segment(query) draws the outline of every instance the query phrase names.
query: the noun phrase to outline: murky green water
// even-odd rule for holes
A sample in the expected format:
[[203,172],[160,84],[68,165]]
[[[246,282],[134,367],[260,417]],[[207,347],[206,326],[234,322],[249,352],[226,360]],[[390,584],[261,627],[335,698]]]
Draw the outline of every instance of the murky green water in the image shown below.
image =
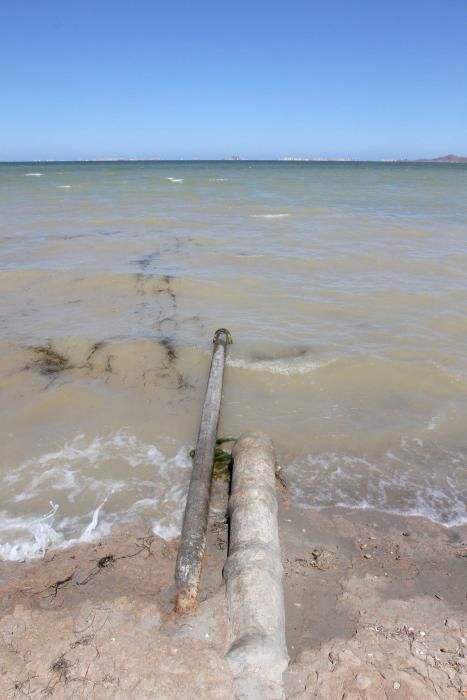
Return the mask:
[[[0,499],[3,556],[18,556],[83,534],[97,508],[103,503],[95,524],[99,529],[127,515],[146,513],[160,533],[176,534],[190,465],[187,451],[195,441],[214,329],[228,325],[234,337],[226,371],[221,433],[236,434],[255,427],[267,431],[274,440],[293,497],[305,506],[343,505],[418,513],[449,524],[466,521],[467,389],[467,166],[434,164],[162,162],[158,163],[0,164],[1,318],[2,367],[1,432],[3,480]],[[51,373],[41,362],[41,348],[47,344],[66,358],[65,367]]]

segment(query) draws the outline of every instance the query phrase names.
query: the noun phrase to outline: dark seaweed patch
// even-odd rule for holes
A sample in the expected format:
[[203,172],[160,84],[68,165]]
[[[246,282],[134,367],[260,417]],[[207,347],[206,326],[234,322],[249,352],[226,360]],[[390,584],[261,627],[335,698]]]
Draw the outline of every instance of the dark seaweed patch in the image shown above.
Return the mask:
[[144,296],[146,292],[145,286],[147,277],[148,278],[150,278],[150,276],[146,276],[144,273],[140,272],[136,273],[135,277],[136,281],[136,293],[140,296]]
[[[167,378],[172,377],[175,384],[176,389],[192,389],[195,387],[184,374],[176,370],[177,352],[173,339],[168,336],[164,336],[159,342],[164,349],[166,354],[166,358],[161,365],[158,373],[160,378]],[[146,375],[144,372],[144,385],[146,382]]]
[[104,342],[100,341],[94,343],[88,356],[86,359],[86,364],[90,361],[94,354],[104,346]]
[[111,554],[100,558],[97,563],[98,568],[102,569],[103,568],[111,567],[116,561],[116,559],[113,554]]
[[171,325],[177,327],[177,322],[175,318],[177,302],[175,293],[171,287],[171,283],[174,278],[169,275],[165,275],[162,279],[158,286],[154,288],[154,293],[161,294],[167,294],[171,301],[172,309],[164,312],[162,309],[159,314],[159,319],[157,322],[157,330],[163,335],[159,342],[165,350],[167,361],[162,370],[168,370],[172,369],[177,358],[177,353],[174,341],[170,336],[164,333],[164,329]]
[[171,286],[172,280],[173,282],[173,277],[169,275],[162,276],[162,282],[165,286],[158,285],[158,286],[155,285],[153,290],[155,294],[167,294],[170,298],[173,304],[174,311],[176,307],[176,296]]
[[194,385],[190,382],[186,376],[181,373],[177,373],[176,377],[177,381],[177,389],[193,389]]
[[167,359],[170,364],[174,363],[177,358],[177,353],[175,347],[174,341],[170,337],[166,336],[160,340],[160,343],[165,350],[167,357]]
[[[82,364],[73,364],[65,353],[59,351],[51,342],[41,345],[31,347],[30,349],[34,354],[34,358],[32,362],[26,365],[24,369],[28,370],[34,368],[39,370],[40,374],[47,376],[52,376],[52,382],[57,374],[66,370],[81,369],[93,370],[93,356],[104,347],[105,343],[101,340],[92,345],[86,358]],[[112,365],[113,355],[107,355],[107,359],[104,371],[107,373],[112,371]]]
[[135,261],[141,271],[145,272],[150,265],[152,264],[159,254],[157,252],[153,252],[145,255]]
[[[159,344],[165,350],[165,356],[157,370],[143,370],[142,375],[143,386],[146,387],[148,372],[155,371],[159,378],[172,380],[177,389],[188,389],[194,387],[181,372],[176,371],[176,363],[178,359],[178,354],[172,334],[178,327],[177,314],[177,299],[176,294],[172,286],[174,278],[172,275],[167,274],[159,278],[154,279],[151,274],[140,272],[136,274],[136,290],[139,295],[144,296],[150,291],[151,287],[147,284],[152,280],[152,292],[160,302],[157,310],[158,314],[154,322],[154,326]],[[142,257],[138,262],[141,269],[146,270],[156,253]],[[150,302],[146,301],[143,306],[148,307]]]
[[70,665],[69,663],[62,654],[51,666],[50,671],[54,673],[57,673],[59,677],[59,681],[63,681],[66,683],[69,679],[69,671]]
[[46,375],[55,374],[64,370],[72,368],[69,359],[65,354],[61,353],[54,348],[51,343],[32,347],[35,356],[34,365],[39,368],[41,374]]
[[146,272],[146,268],[150,263],[142,258],[140,262],[141,271],[135,274],[136,286],[136,293],[140,296],[145,296],[148,292],[147,285],[153,280],[152,293],[155,295],[168,295],[169,298],[172,305],[172,310],[175,311],[176,307],[176,295],[171,286],[173,279],[173,277],[169,275],[164,276],[158,280],[154,278],[152,274]]

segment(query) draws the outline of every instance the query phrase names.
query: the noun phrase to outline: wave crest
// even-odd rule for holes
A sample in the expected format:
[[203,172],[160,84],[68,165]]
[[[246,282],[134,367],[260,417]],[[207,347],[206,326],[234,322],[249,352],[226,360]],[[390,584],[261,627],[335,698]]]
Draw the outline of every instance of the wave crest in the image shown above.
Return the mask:
[[[106,436],[96,436],[90,440],[82,433],[58,450],[27,461],[15,468],[9,470],[0,483],[6,502],[12,503],[11,511],[0,512],[0,558],[12,560],[30,559],[41,556],[49,549],[87,541],[106,534],[117,520],[132,519],[143,512],[152,518],[155,533],[170,538],[179,535],[191,463],[187,448],[181,447],[173,457],[166,457],[155,445],[144,443],[135,436],[122,431]],[[52,510],[44,516],[41,509],[45,497],[52,497]],[[123,492],[130,505],[122,515],[121,496]]]

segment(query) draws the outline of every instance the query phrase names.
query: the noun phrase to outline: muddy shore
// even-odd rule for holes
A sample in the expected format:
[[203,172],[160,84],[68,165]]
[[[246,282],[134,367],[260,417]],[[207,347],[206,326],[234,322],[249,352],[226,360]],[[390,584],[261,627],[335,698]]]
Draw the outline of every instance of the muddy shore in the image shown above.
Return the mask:
[[[1,563],[0,568],[0,698],[135,698],[229,700],[234,698],[230,674],[223,657],[229,643],[229,627],[225,612],[222,568],[227,553],[228,533],[223,510],[225,493],[220,485],[214,498],[199,609],[192,615],[177,617],[173,611],[173,579],[177,542],[165,542],[153,534],[148,521],[117,529],[102,541],[52,551],[33,563]],[[286,698],[402,699],[467,697],[466,651],[467,645],[467,527],[446,528],[421,518],[394,516],[373,511],[297,510],[289,501],[286,491],[278,484],[279,520],[285,576],[284,580],[288,644],[290,663],[285,679]]]

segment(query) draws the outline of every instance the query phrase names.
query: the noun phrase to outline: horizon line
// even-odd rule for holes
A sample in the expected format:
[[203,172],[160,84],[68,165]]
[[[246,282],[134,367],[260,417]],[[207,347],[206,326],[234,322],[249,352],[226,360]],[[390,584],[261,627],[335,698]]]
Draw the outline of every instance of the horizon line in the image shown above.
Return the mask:
[[285,162],[289,163],[296,162],[321,163],[379,163],[438,162],[455,164],[460,161],[467,161],[467,157],[450,154],[449,155],[431,158],[352,158],[345,157],[335,158],[296,156],[286,156],[270,158],[253,158],[240,156],[216,158],[171,158],[149,157],[144,158],[126,157],[65,158],[49,159],[18,159],[0,160],[0,164],[60,163],[98,163],[149,162],[155,163],[174,162],[222,162],[226,163],[239,162]]

